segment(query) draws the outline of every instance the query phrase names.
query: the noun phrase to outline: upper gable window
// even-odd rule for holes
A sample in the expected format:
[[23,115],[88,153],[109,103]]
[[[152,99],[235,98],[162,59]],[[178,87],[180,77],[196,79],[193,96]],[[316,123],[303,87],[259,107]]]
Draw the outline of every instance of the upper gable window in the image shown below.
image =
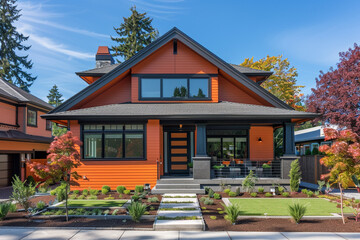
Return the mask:
[[209,87],[210,83],[210,79],[202,77],[175,77],[153,78],[144,78],[140,78],[140,99],[143,100],[206,100],[210,99]]
[[37,111],[35,109],[29,108],[27,110],[27,126],[37,127]]

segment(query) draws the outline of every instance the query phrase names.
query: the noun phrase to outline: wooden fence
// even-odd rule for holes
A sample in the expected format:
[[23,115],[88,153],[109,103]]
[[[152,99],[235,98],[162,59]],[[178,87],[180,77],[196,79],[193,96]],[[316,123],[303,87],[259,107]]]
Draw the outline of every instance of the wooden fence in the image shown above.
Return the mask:
[[317,184],[317,181],[320,180],[322,174],[328,173],[328,171],[326,167],[320,164],[320,159],[324,156],[320,155],[314,155],[316,156],[310,155],[312,156],[301,156],[299,160],[300,165],[302,174],[302,181],[306,182],[311,183]]

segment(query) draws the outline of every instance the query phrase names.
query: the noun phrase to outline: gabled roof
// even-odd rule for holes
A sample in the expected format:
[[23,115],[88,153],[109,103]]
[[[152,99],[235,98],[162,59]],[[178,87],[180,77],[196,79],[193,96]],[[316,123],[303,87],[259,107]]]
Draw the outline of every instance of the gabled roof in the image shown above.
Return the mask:
[[238,120],[253,119],[265,120],[274,119],[287,119],[291,118],[302,119],[311,119],[317,116],[318,114],[303,112],[281,108],[269,107],[264,106],[229,102],[212,103],[129,103],[113,104],[67,111],[43,115],[42,117],[52,120],[60,119],[63,120],[69,120],[76,119],[80,120],[97,119],[103,119],[109,117],[113,119],[117,118],[126,119],[143,119],[154,118],[162,120],[175,119],[217,120],[234,119]]
[[3,97],[7,99],[12,100],[18,103],[30,103],[48,110],[54,109],[54,107],[53,106],[38,98],[33,95],[10,83],[0,78],[0,97]]
[[268,76],[272,75],[273,72],[269,71],[265,71],[251,68],[238,65],[234,64],[229,64],[233,67],[241,73],[242,73],[248,76],[252,75],[257,76]]
[[54,113],[62,111],[66,111],[110,82],[118,76],[125,72],[168,42],[173,39],[177,39],[214,65],[238,81],[246,87],[263,98],[271,104],[278,108],[293,109],[273,95],[230,65],[198,43],[190,37],[175,27],[169,31],[140,51],[135,55],[112,70],[103,76],[98,80],[81,91],[50,112],[50,113]]

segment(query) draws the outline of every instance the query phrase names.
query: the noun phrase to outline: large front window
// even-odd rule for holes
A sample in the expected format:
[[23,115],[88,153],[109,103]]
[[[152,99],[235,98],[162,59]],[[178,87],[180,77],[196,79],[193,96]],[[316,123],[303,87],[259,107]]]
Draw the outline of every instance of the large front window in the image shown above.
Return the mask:
[[85,124],[83,127],[83,135],[84,147],[83,149],[84,159],[144,159],[145,154],[144,147],[144,124],[139,124]]
[[209,78],[193,78],[195,77],[188,78],[182,78],[140,78],[140,99],[154,99],[175,100],[184,99],[209,100]]

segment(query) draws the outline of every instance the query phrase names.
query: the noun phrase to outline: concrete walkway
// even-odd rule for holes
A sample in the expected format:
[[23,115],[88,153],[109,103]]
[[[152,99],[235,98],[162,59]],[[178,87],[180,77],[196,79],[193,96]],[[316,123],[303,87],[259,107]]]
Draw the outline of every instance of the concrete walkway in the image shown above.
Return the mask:
[[360,233],[308,233],[286,232],[231,232],[233,231],[214,232],[206,231],[208,232],[174,231],[134,231],[112,230],[75,230],[60,228],[56,229],[32,228],[22,228],[0,227],[0,240],[24,240],[37,239],[66,240],[93,240],[97,239],[112,240],[135,240],[139,239],[150,240],[194,240],[198,239],[215,240],[232,240],[249,239],[254,240],[258,239],[265,240],[285,239],[296,240],[305,240],[322,239],[327,240],[340,239],[344,240],[345,239],[351,240],[360,239]]

